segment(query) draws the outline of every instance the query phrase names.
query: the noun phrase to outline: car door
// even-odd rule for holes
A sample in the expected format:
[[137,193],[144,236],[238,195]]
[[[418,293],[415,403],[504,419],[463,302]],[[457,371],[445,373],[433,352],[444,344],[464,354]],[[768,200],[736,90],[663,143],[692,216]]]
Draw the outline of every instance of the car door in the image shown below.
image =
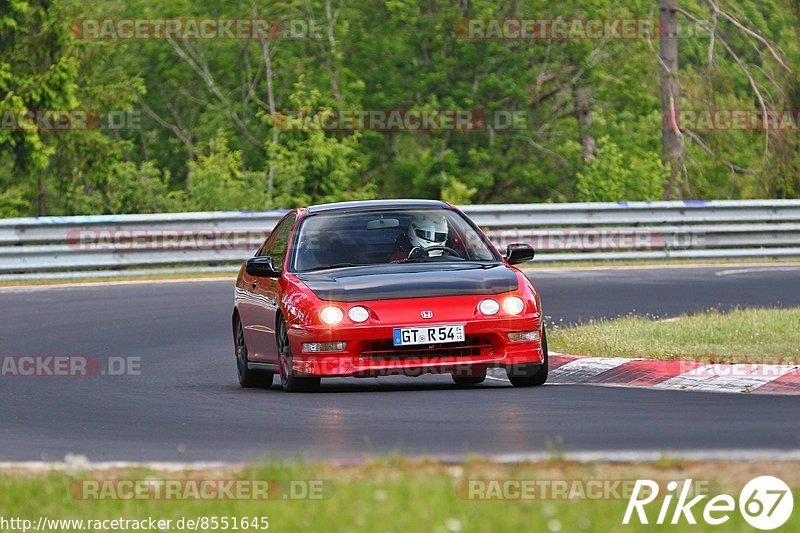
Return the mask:
[[[250,353],[250,359],[259,362],[278,363],[278,352],[275,328],[281,293],[279,278],[257,277],[244,273],[244,286],[248,294],[247,318],[242,317],[245,336]],[[256,256],[271,256],[274,264],[278,269],[283,269],[286,258],[290,240],[296,219],[296,214],[292,213],[278,223]]]

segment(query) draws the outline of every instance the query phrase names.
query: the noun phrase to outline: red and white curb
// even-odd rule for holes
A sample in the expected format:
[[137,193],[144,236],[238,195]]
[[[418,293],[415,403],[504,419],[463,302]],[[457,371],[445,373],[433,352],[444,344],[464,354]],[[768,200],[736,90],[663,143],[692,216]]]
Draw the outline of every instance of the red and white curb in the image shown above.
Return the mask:
[[592,357],[557,354],[550,354],[548,384],[586,384],[650,388],[662,390],[686,390],[690,391],[796,395],[800,394],[800,368],[797,364],[725,363],[708,363],[693,361]]
[[778,364],[708,363],[693,361],[588,357],[553,354],[550,359],[550,373],[547,382],[559,384],[591,384],[642,387],[666,390],[685,390],[709,392],[736,392],[766,394],[800,394],[800,367],[794,364]]

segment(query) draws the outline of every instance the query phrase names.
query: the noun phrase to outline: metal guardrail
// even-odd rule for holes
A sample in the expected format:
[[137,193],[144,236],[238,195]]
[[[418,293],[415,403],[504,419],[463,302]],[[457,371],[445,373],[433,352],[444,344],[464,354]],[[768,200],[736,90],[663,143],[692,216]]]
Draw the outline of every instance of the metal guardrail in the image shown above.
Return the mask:
[[[753,201],[709,201],[480,205],[462,208],[490,237],[501,250],[510,242],[529,242],[537,248],[537,261],[630,260],[676,258],[706,259],[767,258],[800,258],[800,200],[757,200]],[[285,211],[252,212],[228,212],[21,218],[0,220],[0,274],[75,270],[84,271],[172,265],[233,265],[250,256]]]

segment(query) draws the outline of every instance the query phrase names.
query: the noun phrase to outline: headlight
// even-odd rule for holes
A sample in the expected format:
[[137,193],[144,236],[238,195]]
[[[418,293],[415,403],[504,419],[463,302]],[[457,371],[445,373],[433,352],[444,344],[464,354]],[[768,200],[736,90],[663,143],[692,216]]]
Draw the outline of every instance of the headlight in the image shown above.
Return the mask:
[[321,309],[320,314],[320,318],[323,323],[330,325],[335,325],[341,322],[344,318],[344,314],[342,310],[337,307],[329,306]]
[[494,315],[498,312],[500,307],[498,303],[494,299],[485,299],[480,302],[478,307],[481,313],[488,316]]
[[360,323],[365,321],[369,318],[370,312],[365,308],[360,306],[356,306],[349,309],[348,314],[349,318],[354,322]]
[[516,315],[521,313],[524,309],[525,305],[523,300],[518,297],[514,296],[510,296],[505,298],[503,302],[503,308],[505,312],[512,315]]

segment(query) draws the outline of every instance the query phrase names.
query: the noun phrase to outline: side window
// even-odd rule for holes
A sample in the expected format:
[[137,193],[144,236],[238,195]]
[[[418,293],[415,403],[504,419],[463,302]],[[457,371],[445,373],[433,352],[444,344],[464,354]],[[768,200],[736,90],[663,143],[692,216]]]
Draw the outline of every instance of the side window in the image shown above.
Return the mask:
[[293,214],[285,219],[276,226],[262,248],[256,255],[259,256],[272,256],[275,267],[282,269],[284,264],[292,229],[297,216]]

